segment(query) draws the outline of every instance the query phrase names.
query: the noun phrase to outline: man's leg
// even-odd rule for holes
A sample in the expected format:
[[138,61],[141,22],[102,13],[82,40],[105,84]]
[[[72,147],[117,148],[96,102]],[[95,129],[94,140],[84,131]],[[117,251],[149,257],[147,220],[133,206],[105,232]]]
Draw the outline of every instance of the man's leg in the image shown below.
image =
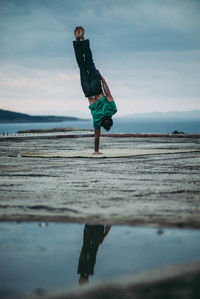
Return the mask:
[[90,94],[90,80],[86,67],[85,60],[83,54],[82,47],[81,45],[82,41],[73,41],[74,50],[76,59],[80,70],[80,78],[82,89],[85,95],[85,97],[88,97]]
[[103,92],[101,84],[101,79],[99,74],[96,68],[93,60],[92,53],[90,46],[89,40],[88,39],[81,42],[83,43],[81,44],[84,57],[85,61],[85,65],[89,75],[90,85],[91,89],[91,93],[90,96],[97,95],[103,93]]
[[98,79],[98,74],[95,67],[92,56],[92,53],[90,48],[89,39],[85,40],[84,33],[85,31],[83,27],[81,26],[77,27],[76,27],[75,31],[76,31],[75,35],[77,40],[82,40],[82,42],[80,45],[82,48],[82,53],[84,57],[86,64],[86,68],[90,74],[90,78],[91,80],[96,79]]
[[90,43],[88,39],[83,41],[82,42],[82,50],[85,57],[86,67],[89,72],[91,82],[93,80],[101,80],[101,79],[98,72],[96,68],[93,60],[92,53],[90,46]]
[[99,74],[97,71],[92,58],[92,54],[89,43],[89,40],[85,40],[84,35],[84,30],[85,29],[80,26],[76,27],[74,33],[77,40],[73,42],[75,53],[76,59],[80,69],[81,82],[82,88],[84,92],[86,97],[88,97],[96,95],[103,93],[102,87],[101,84],[101,79]]

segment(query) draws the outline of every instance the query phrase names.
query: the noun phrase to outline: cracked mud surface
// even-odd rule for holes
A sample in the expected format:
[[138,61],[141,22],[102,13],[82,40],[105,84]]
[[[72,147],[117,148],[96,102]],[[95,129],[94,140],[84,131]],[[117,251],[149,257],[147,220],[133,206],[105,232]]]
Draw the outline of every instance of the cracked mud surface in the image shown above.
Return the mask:
[[93,138],[59,139],[41,140],[43,139],[0,141],[0,220],[24,220],[65,221],[120,224],[138,224],[164,226],[200,227],[200,139],[196,138],[113,138],[102,137],[101,142],[101,152],[104,148],[161,149],[195,149],[199,151],[195,152],[165,154],[117,158],[97,159],[77,158],[54,158],[16,157],[20,151],[31,152],[38,151],[50,153],[57,151],[74,150],[80,150],[93,149]]

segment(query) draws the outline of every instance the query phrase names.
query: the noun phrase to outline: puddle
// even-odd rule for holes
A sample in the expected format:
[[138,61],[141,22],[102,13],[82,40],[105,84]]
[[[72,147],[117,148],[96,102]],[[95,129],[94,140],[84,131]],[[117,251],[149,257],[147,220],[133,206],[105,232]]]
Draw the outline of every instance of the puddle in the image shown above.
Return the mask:
[[[200,230],[172,229],[161,229],[140,227],[124,226],[117,226],[107,227],[103,225],[95,226],[90,226],[81,224],[41,223],[15,223],[5,222],[0,224],[0,298],[8,298],[12,296],[32,294],[41,295],[54,291],[76,287],[81,283],[91,283],[130,274],[137,273],[155,268],[190,262],[200,260]],[[108,233],[105,237],[105,231]]]

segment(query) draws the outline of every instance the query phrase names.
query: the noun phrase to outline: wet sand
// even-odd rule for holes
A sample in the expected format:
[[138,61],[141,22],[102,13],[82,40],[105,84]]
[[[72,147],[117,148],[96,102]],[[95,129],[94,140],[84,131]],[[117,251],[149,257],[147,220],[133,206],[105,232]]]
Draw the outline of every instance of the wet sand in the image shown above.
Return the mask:
[[23,220],[56,221],[89,223],[132,224],[200,228],[200,222],[200,138],[112,138],[102,137],[101,142],[101,151],[114,148],[141,150],[151,150],[155,149],[166,150],[189,150],[184,153],[159,154],[140,156],[101,159],[75,158],[56,158],[16,157],[21,152],[44,152],[48,153],[83,150],[93,151],[93,138],[75,138],[44,139],[34,138],[30,139],[22,138],[18,140],[5,140],[0,142],[1,151],[0,164],[1,173],[0,208],[0,220]]
[[[121,149],[148,150],[152,149],[163,150],[188,150],[188,152],[164,153],[149,155],[126,157],[94,159],[84,158],[60,158],[18,157],[19,152],[40,152],[51,153],[69,151],[93,150],[93,138],[51,138],[47,139],[39,138],[5,138],[0,140],[0,172],[1,176],[0,203],[0,221],[44,221],[115,224],[127,224],[160,227],[172,227],[200,229],[200,138],[158,137],[153,136],[144,138],[130,137],[101,137],[101,151],[114,148]],[[143,278],[139,276],[135,277],[131,276],[122,278],[121,283],[117,280],[110,283],[104,283],[93,288],[87,288],[72,294],[66,295],[65,289],[61,298],[98,298],[117,298],[132,298],[140,296],[147,298],[198,298],[199,290],[200,267],[199,263],[166,270],[155,270],[154,276],[150,273],[146,273]],[[58,295],[52,294],[52,298],[58,298]]]

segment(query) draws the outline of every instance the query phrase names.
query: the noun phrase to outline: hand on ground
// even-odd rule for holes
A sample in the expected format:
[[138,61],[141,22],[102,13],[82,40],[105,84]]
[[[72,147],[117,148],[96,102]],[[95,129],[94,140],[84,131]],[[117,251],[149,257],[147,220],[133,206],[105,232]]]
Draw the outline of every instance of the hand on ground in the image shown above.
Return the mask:
[[103,153],[100,152],[93,152],[93,155],[99,155]]

